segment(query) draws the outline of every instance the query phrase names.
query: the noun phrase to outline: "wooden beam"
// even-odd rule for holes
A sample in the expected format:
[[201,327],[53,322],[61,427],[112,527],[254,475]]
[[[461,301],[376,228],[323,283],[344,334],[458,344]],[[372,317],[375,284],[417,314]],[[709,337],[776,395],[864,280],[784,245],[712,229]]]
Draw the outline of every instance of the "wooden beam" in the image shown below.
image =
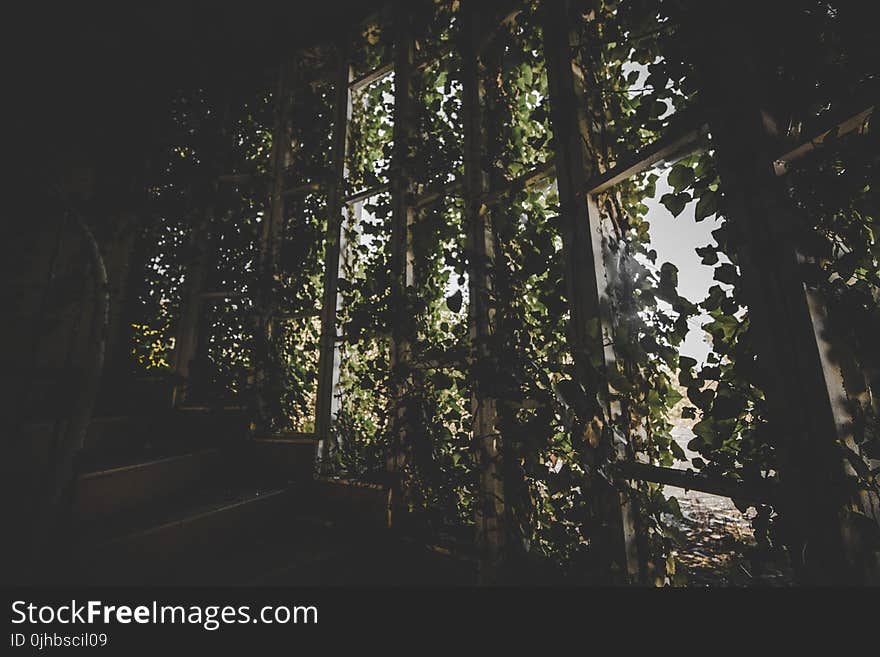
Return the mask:
[[295,187],[285,189],[281,194],[286,198],[296,196],[300,196],[315,192],[320,192],[326,190],[327,185],[321,182],[311,182],[295,186]]
[[[488,344],[494,331],[494,311],[491,307],[492,269],[495,257],[491,215],[483,200],[488,189],[488,176],[482,165],[486,148],[482,104],[484,90],[481,80],[478,47],[480,36],[480,14],[476,0],[462,0],[462,106],[464,137],[464,188],[465,192],[468,258],[468,323],[470,342],[470,368],[483,372],[487,369],[479,366],[481,362],[491,362]],[[479,578],[482,584],[499,583],[503,569],[508,536],[505,488],[501,461],[503,457],[502,439],[497,430],[496,400],[476,389],[472,395],[472,442],[477,448],[477,461],[479,465],[479,496],[475,507],[476,541],[480,557]]]
[[422,72],[434,64],[440,62],[445,57],[455,52],[454,46],[452,41],[447,41],[438,47],[434,54],[424,59],[416,61],[414,64],[414,71],[420,73]]
[[433,187],[424,191],[415,198],[414,207],[418,210],[424,209],[451,196],[460,195],[464,186],[459,179],[438,187]]
[[[392,397],[396,407],[392,412],[392,445],[388,460],[388,471],[397,476],[404,474],[409,457],[409,434],[406,407],[400,402],[405,398],[408,386],[404,374],[411,356],[411,338],[406,331],[409,320],[405,315],[406,290],[414,284],[414,268],[410,231],[415,219],[415,209],[412,204],[413,186],[411,178],[413,137],[415,126],[413,85],[414,43],[410,23],[410,13],[406,2],[398,0],[394,3],[394,72],[395,78],[393,142],[391,178],[392,216],[391,239],[391,337]],[[406,482],[400,482],[403,501],[407,498]]]
[[707,20],[725,26],[704,43],[706,56],[698,69],[702,93],[712,111],[709,117],[725,199],[726,219],[737,236],[735,258],[741,273],[741,287],[747,300],[754,353],[771,425],[780,483],[776,509],[786,521],[788,545],[799,580],[813,584],[865,583],[872,569],[875,577],[880,576],[880,565],[851,519],[853,509],[870,512],[855,495],[851,495],[840,447],[851,443],[852,422],[840,378],[840,356],[846,350],[827,328],[819,292],[805,285],[802,275],[804,258],[798,252],[798,237],[802,229],[784,190],[768,167],[779,144],[762,110],[773,92],[757,87],[754,93],[745,94],[761,76],[763,63],[748,51],[749,12],[732,0],[711,8],[700,6],[694,20]]
[[381,79],[394,73],[394,62],[389,62],[370,71],[352,80],[349,84],[349,88],[353,94]]
[[[490,207],[517,190],[531,187],[555,175],[555,164],[552,158],[546,162],[540,164],[523,174],[509,181],[505,184],[494,184],[492,190],[486,190],[482,197],[482,202]],[[420,210],[426,208],[451,196],[461,195],[465,186],[461,180],[454,180],[444,185],[426,190],[416,197],[414,204],[415,208]]]
[[193,256],[188,264],[184,280],[180,317],[177,326],[171,364],[172,370],[178,377],[172,392],[172,404],[176,407],[185,403],[189,384],[188,378],[192,361],[195,357],[198,346],[198,333],[199,321],[203,305],[202,298],[206,284],[209,254],[207,250],[210,242],[210,227],[213,217],[213,209],[209,208],[202,216],[200,221],[194,226],[189,241]]
[[[602,247],[595,220],[589,211],[584,194],[588,181],[596,171],[595,156],[587,146],[593,141],[586,122],[584,90],[573,69],[572,54],[576,49],[578,34],[572,29],[574,13],[570,0],[544,4],[544,51],[547,64],[556,170],[560,201],[560,228],[563,240],[563,255],[570,319],[568,337],[579,380],[608,405],[607,381],[602,380],[601,373],[606,364],[601,331],[595,330],[602,322],[599,274],[604,266]],[[590,503],[602,525],[589,529],[606,535],[601,541],[609,547],[607,573],[611,573],[616,562],[628,581],[637,580],[640,574],[635,515],[627,496],[598,482]],[[605,412],[610,416],[613,410],[609,405]],[[599,369],[594,366],[596,360],[603,364]],[[605,422],[600,416],[595,422]]]
[[664,467],[632,461],[614,463],[613,470],[622,477],[630,480],[651,482],[678,487],[688,490],[694,490],[757,504],[771,504],[776,494],[775,485],[769,482],[765,485],[747,484],[741,480],[731,477],[711,477],[693,471]]
[[[354,79],[350,84],[351,91],[355,93],[362,89],[379,80],[394,73],[394,62],[381,65],[370,71]],[[447,43],[440,47],[439,51],[430,57],[413,63],[412,72],[421,72],[438,62],[444,57],[454,52],[451,43]]]
[[344,204],[350,205],[362,202],[381,194],[389,192],[391,189],[391,183],[381,184],[381,185],[349,195],[344,198]]
[[701,140],[708,135],[708,126],[700,119],[693,120],[689,115],[668,128],[661,137],[631,156],[626,156],[615,166],[607,171],[596,176],[587,183],[587,194],[597,194],[603,192],[618,184],[639,174],[662,162],[668,162],[685,157],[699,148]]
[[290,127],[289,110],[293,72],[291,63],[282,62],[279,69],[279,77],[276,92],[275,122],[273,132],[271,173],[272,177],[267,220],[263,224],[260,247],[260,258],[264,273],[270,276],[274,275],[279,260],[285,214],[284,209],[285,174],[289,168],[292,158],[290,143]]
[[[863,454],[857,443],[854,429],[857,419],[853,412],[854,404],[868,401],[864,398],[858,400],[859,391],[847,384],[856,381],[864,382],[864,375],[849,345],[835,337],[834,323],[825,300],[819,290],[814,285],[805,285],[804,289],[814,337],[831,412],[835,423],[837,439],[853,457],[867,462],[868,468],[872,469],[880,467],[880,460],[870,458]],[[861,489],[855,493],[854,506],[880,526],[880,495],[874,490]],[[849,459],[843,458],[843,467],[846,474],[855,479],[858,473]],[[874,583],[880,583],[880,559],[876,559],[874,567]],[[807,258],[799,258],[804,263]],[[860,551],[862,547],[856,547],[856,551]]]
[[348,173],[347,162],[349,143],[349,125],[352,113],[352,94],[349,86],[353,76],[348,39],[343,36],[337,47],[338,67],[336,79],[336,93],[334,111],[334,128],[332,152],[333,180],[327,191],[327,231],[325,252],[318,381],[316,405],[316,432],[319,442],[317,451],[320,466],[324,471],[335,446],[331,440],[330,431],[337,404],[335,395],[338,384],[340,355],[337,344],[339,328],[337,324],[337,316],[339,307],[338,283],[343,244],[343,217],[345,209],[343,190]]
[[254,398],[255,406],[253,415],[254,427],[258,430],[264,429],[271,421],[267,388],[271,387],[269,380],[275,373],[278,355],[273,352],[273,342],[275,327],[275,313],[278,305],[273,290],[279,267],[285,220],[285,178],[292,161],[290,113],[290,101],[295,71],[293,63],[286,60],[280,63],[275,98],[275,122],[273,127],[271,161],[271,181],[267,216],[263,219],[259,245],[258,274],[255,294],[256,308],[253,359],[247,385],[255,391]]
[[832,126],[818,131],[811,137],[775,158],[772,163],[774,172],[778,175],[783,175],[788,172],[791,163],[822,146],[829,137],[834,136],[840,137],[857,130],[861,130],[868,119],[874,113],[876,106],[872,105],[842,120],[834,120]]
[[507,197],[511,192],[529,188],[555,175],[556,169],[554,158],[551,158],[547,161],[540,164],[523,174],[513,179],[506,185],[499,188],[496,184],[496,188],[486,194],[483,200],[487,205],[491,206],[497,203],[502,199]]
[[241,298],[245,296],[245,294],[239,291],[216,290],[214,291],[205,291],[200,293],[199,296],[202,300],[222,300],[234,298]]

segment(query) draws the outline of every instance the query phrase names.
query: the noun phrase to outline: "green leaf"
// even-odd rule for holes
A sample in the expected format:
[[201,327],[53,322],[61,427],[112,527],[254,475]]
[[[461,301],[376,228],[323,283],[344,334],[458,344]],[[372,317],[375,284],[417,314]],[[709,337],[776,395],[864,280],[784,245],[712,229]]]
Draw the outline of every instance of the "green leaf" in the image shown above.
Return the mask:
[[705,419],[694,425],[693,429],[694,433],[706,443],[710,444],[710,445],[714,443],[716,436],[716,428],[713,421],[710,419]]
[[715,269],[714,275],[714,279],[720,282],[734,285],[738,278],[735,266],[729,263],[725,263]]
[[695,210],[695,220],[699,222],[712,215],[717,212],[717,193],[706,188],[701,195]]
[[685,193],[679,194],[666,193],[660,198],[660,202],[676,217],[682,212],[690,199],[689,195]]
[[684,451],[678,443],[673,440],[670,443],[670,449],[673,456],[677,459],[682,461],[686,459],[686,455]]
[[683,370],[692,370],[697,364],[697,360],[691,357],[685,356],[679,356],[679,367]]
[[430,378],[437,389],[448,389],[452,388],[454,384],[454,380],[447,374],[443,372],[437,372]]
[[717,248],[711,245],[704,247],[699,247],[695,249],[696,254],[702,258],[701,263],[707,265],[713,265],[717,264],[719,260]]
[[677,194],[681,192],[692,184],[695,178],[694,171],[689,167],[680,163],[673,166],[668,176],[668,181]]
[[676,266],[668,262],[664,262],[660,269],[660,278],[658,288],[658,297],[672,303],[677,296],[676,289],[678,285],[678,270]]
[[462,292],[459,290],[452,295],[446,299],[446,304],[449,310],[455,313],[460,312],[463,303]]

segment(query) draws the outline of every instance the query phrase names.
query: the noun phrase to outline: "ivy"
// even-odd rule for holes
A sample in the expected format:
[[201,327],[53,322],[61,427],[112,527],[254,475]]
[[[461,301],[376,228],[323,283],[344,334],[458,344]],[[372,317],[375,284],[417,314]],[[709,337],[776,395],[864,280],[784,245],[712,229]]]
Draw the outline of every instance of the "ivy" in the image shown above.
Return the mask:
[[[495,251],[488,274],[494,330],[484,344],[474,345],[468,327],[468,253],[463,199],[452,193],[416,213],[409,237],[414,279],[397,308],[391,306],[391,196],[386,190],[345,209],[338,323],[341,334],[334,473],[382,481],[392,440],[391,419],[404,412],[411,436],[406,473],[413,513],[430,533],[470,530],[480,469],[472,442],[472,396],[496,399],[508,506],[522,552],[554,563],[571,575],[596,580],[601,525],[590,499],[607,482],[629,495],[640,512],[646,582],[682,584],[674,559],[676,535],[667,518],[681,514],[677,501],[653,483],[626,487],[616,480],[600,447],[624,436],[629,454],[665,467],[686,459],[670,433],[678,417],[694,420],[691,467],[708,474],[767,484],[778,478],[779,458],[770,430],[752,324],[736,254],[742,236],[732,221],[710,134],[695,153],[666,166],[670,191],[658,200],[676,218],[692,204],[696,222],[715,217],[720,226],[696,252],[716,280],[703,300],[679,295],[679,270],[652,250],[646,199],[657,196],[657,170],[621,183],[599,197],[605,266],[609,270],[614,363],[603,366],[603,331],[597,319],[591,326],[593,348],[587,368],[576,367],[568,342],[569,302],[566,296],[557,192],[553,178],[494,198],[487,209]],[[150,203],[153,219],[143,230],[152,244],[133,351],[141,368],[166,368],[187,272],[191,231],[211,204],[212,286],[238,295],[210,308],[203,374],[215,394],[246,396],[254,354],[255,290],[267,290],[279,325],[270,347],[270,428],[312,431],[325,251],[327,170],[333,133],[333,84],[313,72],[332,68],[336,55],[321,47],[302,52],[288,100],[290,160],[285,185],[314,189],[287,201],[280,263],[268,281],[260,277],[258,237],[268,211],[275,84],[266,79],[220,94],[216,89],[180,94],[170,112],[167,142],[157,145]],[[856,443],[840,446],[862,488],[876,489],[880,453],[877,403],[880,276],[877,218],[877,120],[869,119],[858,134],[828,139],[789,173],[788,200],[798,219],[798,246],[808,259],[804,274],[829,302],[837,338],[854,346],[862,379],[848,378]],[[702,55],[691,32],[685,0],[590,0],[571,21],[579,36],[573,54],[586,88],[587,149],[592,173],[604,172],[657,138],[680,115],[698,109],[701,99],[694,68]],[[542,53],[542,2],[528,1],[487,40],[481,53],[485,144],[483,168],[494,191],[553,157],[547,72]],[[761,74],[774,83],[773,109],[790,118],[786,134],[799,139],[835,110],[842,91],[876,79],[858,54],[872,49],[847,18],[818,1],[785,8],[809,47],[759,38]],[[412,128],[415,138],[405,168],[418,195],[463,177],[463,115],[458,2],[413,2],[416,63]],[[374,81],[353,95],[345,194],[382,187],[393,177],[394,75]],[[392,61],[391,29],[384,20],[353,35],[352,58],[356,76]],[[679,353],[691,320],[705,314],[713,348],[704,364]],[[752,504],[756,536],[768,550],[782,545],[778,508]],[[400,319],[411,352],[405,366],[391,371],[391,325]],[[249,174],[253,183],[214,189],[220,174]],[[477,345],[487,357],[468,361]]]

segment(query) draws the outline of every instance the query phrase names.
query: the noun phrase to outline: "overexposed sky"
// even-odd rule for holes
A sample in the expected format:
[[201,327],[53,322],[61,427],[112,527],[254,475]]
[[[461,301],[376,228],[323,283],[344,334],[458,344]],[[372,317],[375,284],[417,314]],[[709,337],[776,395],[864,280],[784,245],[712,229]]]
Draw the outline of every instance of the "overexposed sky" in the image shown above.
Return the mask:
[[[650,226],[651,245],[657,252],[657,268],[665,262],[673,263],[678,269],[678,293],[694,303],[699,303],[705,298],[711,286],[718,283],[713,280],[714,266],[703,265],[694,248],[716,243],[710,233],[721,226],[715,214],[697,223],[694,217],[696,202],[690,202],[676,218],[658,201],[663,195],[673,191],[666,180],[668,171],[664,171],[657,182],[655,198],[644,200],[649,209],[647,216]],[[680,349],[681,353],[703,362],[711,349],[711,338],[698,327],[711,319],[705,313],[691,319],[689,332]]]

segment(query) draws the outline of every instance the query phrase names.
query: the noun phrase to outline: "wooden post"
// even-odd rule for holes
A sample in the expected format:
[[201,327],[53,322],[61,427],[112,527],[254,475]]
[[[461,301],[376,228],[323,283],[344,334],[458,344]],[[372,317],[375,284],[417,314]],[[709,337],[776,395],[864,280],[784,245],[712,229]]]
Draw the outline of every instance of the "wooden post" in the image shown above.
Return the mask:
[[318,458],[322,469],[326,469],[327,463],[334,447],[330,438],[330,430],[337,404],[335,397],[339,374],[339,362],[337,314],[339,304],[338,283],[343,243],[344,183],[347,176],[347,162],[349,126],[352,110],[351,84],[353,73],[349,58],[349,39],[344,37],[339,42],[337,52],[338,62],[337,67],[332,160],[333,168],[333,179],[327,193],[327,229],[322,302],[318,385],[316,407],[316,433],[319,441]]
[[818,292],[805,285],[801,273],[803,258],[798,254],[796,223],[770,165],[776,142],[772,121],[761,105],[764,92],[758,67],[741,35],[749,33],[744,22],[749,14],[741,6],[725,3],[719,16],[713,6],[712,23],[723,24],[708,51],[720,55],[703,62],[702,88],[711,111],[710,123],[717,150],[727,217],[737,242],[736,258],[746,295],[759,366],[778,453],[780,482],[779,509],[799,579],[810,584],[845,583],[862,584],[880,575],[876,553],[872,554],[850,521],[851,511],[877,515],[876,501],[853,493],[846,486],[842,446],[853,446],[852,428],[837,350],[827,329],[824,305]]
[[[257,313],[254,362],[252,371],[249,376],[249,383],[255,394],[254,419],[259,430],[266,429],[271,420],[267,402],[267,388],[273,381],[273,371],[276,367],[277,355],[273,353],[272,343],[274,336],[277,303],[274,298],[279,266],[285,216],[285,171],[292,159],[290,139],[290,105],[291,83],[294,77],[294,64],[283,60],[279,67],[275,104],[275,121],[273,132],[271,160],[272,179],[268,216],[264,217],[260,241],[258,277],[256,296]],[[270,391],[269,395],[277,395],[280,391]]]
[[111,292],[115,301],[113,305],[110,321],[110,328],[106,349],[107,354],[105,384],[108,380],[118,383],[129,373],[132,347],[132,321],[138,299],[134,291],[144,276],[144,240],[140,230],[137,216],[132,212],[123,212],[118,215],[118,232],[111,251],[108,251],[107,268],[111,283]]
[[209,255],[207,251],[213,210],[209,209],[204,212],[201,220],[194,227],[190,237],[190,246],[192,258],[188,265],[185,277],[181,313],[175,336],[174,351],[172,357],[172,369],[176,377],[172,395],[172,405],[176,407],[184,403],[187,397],[191,362],[195,356],[198,344],[198,329],[203,300],[202,295],[205,290]]
[[[603,317],[601,287],[604,265],[598,212],[593,202],[589,211],[586,195],[587,182],[597,173],[595,157],[590,148],[591,138],[586,119],[583,82],[575,73],[572,55],[578,36],[570,28],[580,19],[572,13],[570,0],[544,4],[544,49],[547,65],[557,176],[561,210],[561,227],[566,283],[571,317],[568,336],[580,380],[603,401],[608,420],[618,411],[609,404],[607,382],[602,374],[609,364],[609,354],[603,345],[603,338],[609,329],[607,312]],[[634,512],[625,495],[612,489],[600,490],[605,485],[596,478],[597,490],[591,492],[594,516],[602,526],[595,534],[605,547],[608,573],[616,566],[626,582],[637,579],[640,568],[636,545],[636,527]],[[600,444],[595,451],[599,459],[618,451],[616,446]],[[608,432],[603,432],[602,442],[608,440]]]
[[290,139],[290,101],[292,82],[296,72],[292,63],[285,61],[279,66],[279,76],[276,92],[276,112],[272,148],[272,183],[269,202],[269,215],[262,227],[260,255],[263,267],[270,276],[274,277],[277,273],[283,236],[283,229],[285,221],[285,205],[284,201],[285,181],[285,171],[292,159]]
[[[615,305],[613,299],[615,292],[619,295],[628,294],[630,285],[626,279],[626,267],[624,249],[617,249],[616,254],[610,247],[610,240],[615,239],[614,231],[605,217],[601,214],[596,196],[589,193],[586,198],[594,256],[595,278],[597,283],[599,320],[599,332],[602,344],[603,367],[607,370],[616,366],[615,333],[619,326],[621,307]],[[621,492],[618,497],[620,506],[622,536],[627,575],[631,582],[639,581],[643,564],[639,554],[638,511],[628,494]],[[621,430],[628,425],[629,413],[618,399],[608,397],[606,411],[611,424],[613,456],[619,463],[634,460],[635,455],[632,445],[632,437]],[[608,381],[601,383],[603,392],[612,392]],[[624,369],[632,373],[628,363],[623,363]]]
[[[489,358],[488,342],[493,331],[494,312],[490,305],[491,273],[495,255],[490,213],[484,201],[488,188],[488,176],[481,165],[486,147],[482,109],[484,90],[481,80],[478,47],[481,38],[479,8],[474,0],[466,0],[462,5],[462,101],[464,136],[464,163],[468,266],[468,321],[471,344],[470,365],[477,371],[486,372],[479,364]],[[507,534],[505,523],[505,498],[501,464],[501,438],[496,428],[496,401],[478,388],[473,393],[471,404],[473,419],[473,444],[477,446],[480,472],[479,499],[475,510],[477,548],[480,554],[480,583],[489,584],[498,582],[503,566]]]
[[407,288],[414,284],[413,256],[410,241],[410,228],[414,222],[413,191],[410,173],[413,126],[414,122],[412,78],[414,54],[414,45],[409,23],[407,4],[399,0],[394,5],[394,125],[393,134],[394,146],[391,173],[392,230],[391,239],[391,306],[392,310],[390,356],[393,396],[396,406],[392,412],[392,446],[387,463],[389,472],[402,487],[401,492],[406,498],[405,472],[407,468],[409,447],[405,399],[408,391],[408,365],[411,355],[411,343],[407,327],[409,323],[405,307]]

